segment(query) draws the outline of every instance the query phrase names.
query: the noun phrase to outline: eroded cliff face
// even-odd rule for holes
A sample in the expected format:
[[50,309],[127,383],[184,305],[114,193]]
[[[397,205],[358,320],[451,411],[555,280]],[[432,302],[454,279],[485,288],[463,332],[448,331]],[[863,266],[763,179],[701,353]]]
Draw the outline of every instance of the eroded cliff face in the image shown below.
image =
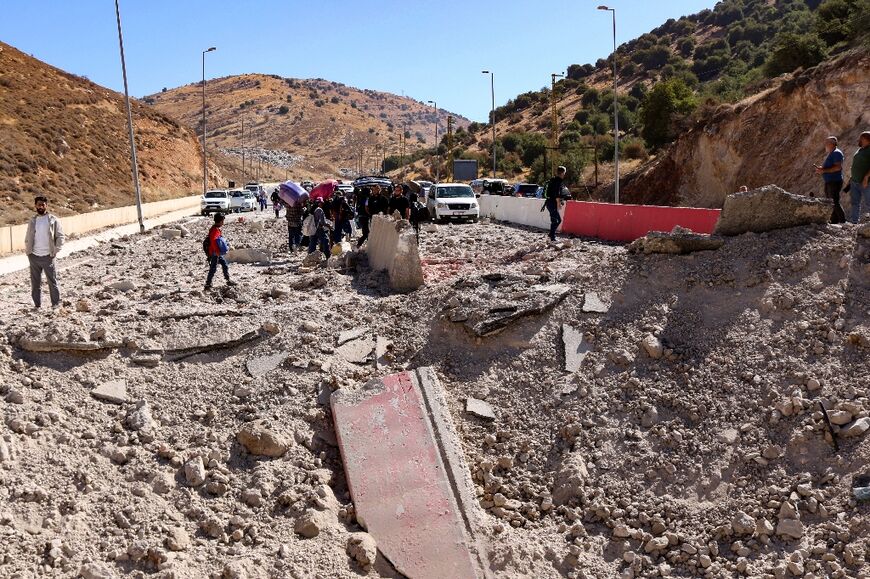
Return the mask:
[[687,133],[654,160],[629,177],[622,187],[624,202],[709,207],[721,207],[726,196],[745,184],[749,189],[767,184],[776,184],[793,193],[822,195],[822,180],[813,172],[813,166],[824,159],[824,139],[830,135],[836,135],[847,158],[846,167],[847,172],[861,132],[870,129],[870,53],[866,49],[848,53],[837,59],[784,80],[777,86],[722,110]]

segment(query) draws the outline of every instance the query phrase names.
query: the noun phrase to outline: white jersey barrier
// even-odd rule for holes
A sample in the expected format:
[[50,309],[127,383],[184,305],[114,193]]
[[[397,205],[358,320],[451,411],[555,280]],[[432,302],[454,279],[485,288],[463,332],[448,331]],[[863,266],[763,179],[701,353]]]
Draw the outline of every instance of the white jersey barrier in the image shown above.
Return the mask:
[[[122,207],[75,215],[59,217],[64,234],[68,236],[87,233],[114,226],[136,223],[138,219],[137,212],[135,205]],[[199,209],[200,195],[191,196],[142,204],[143,219],[155,217],[176,211],[188,209]],[[0,227],[0,254],[6,254],[24,250],[27,223],[9,226]]]
[[[536,228],[548,230],[550,226],[550,216],[548,210],[540,211],[544,204],[544,199],[489,195],[482,195],[479,199],[481,217],[486,217],[499,221],[503,221]],[[564,203],[560,213],[564,214]]]

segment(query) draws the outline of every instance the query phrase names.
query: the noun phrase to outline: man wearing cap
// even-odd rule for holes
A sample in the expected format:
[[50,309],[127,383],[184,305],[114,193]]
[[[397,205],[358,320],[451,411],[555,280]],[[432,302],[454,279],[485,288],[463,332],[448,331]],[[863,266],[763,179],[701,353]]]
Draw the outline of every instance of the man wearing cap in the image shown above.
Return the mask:
[[826,139],[825,148],[827,155],[822,165],[816,165],[816,173],[821,175],[823,179],[825,196],[834,201],[834,207],[831,219],[831,223],[841,223],[845,222],[845,214],[840,203],[840,195],[843,184],[843,178],[842,167],[845,158],[841,150],[837,148],[838,140],[835,136],[831,136]]
[[562,202],[561,197],[566,169],[563,165],[557,168],[556,176],[552,177],[546,184],[544,194],[545,202],[541,210],[542,211],[546,208],[549,212],[551,221],[549,235],[550,241],[555,242],[556,240],[555,234],[562,221],[559,211]]
[[56,271],[54,259],[64,242],[65,238],[59,221],[56,216],[47,212],[47,198],[43,196],[36,196],[35,201],[35,208],[37,215],[30,220],[25,237],[25,251],[29,259],[32,297],[35,308],[41,307],[41,279],[44,271],[48,284],[51,302],[54,309],[60,305],[60,295],[56,277]]
[[851,209],[851,223],[858,223],[861,214],[862,204],[864,213],[870,213],[870,131],[865,131],[860,135],[858,143],[859,148],[854,155],[851,167],[850,193]]

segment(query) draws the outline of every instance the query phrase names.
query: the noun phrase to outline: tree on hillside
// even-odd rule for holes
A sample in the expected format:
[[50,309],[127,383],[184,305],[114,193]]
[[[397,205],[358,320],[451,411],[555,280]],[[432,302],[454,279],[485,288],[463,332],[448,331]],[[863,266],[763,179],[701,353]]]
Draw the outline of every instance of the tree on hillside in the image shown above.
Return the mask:
[[641,108],[641,121],[643,125],[642,134],[648,145],[657,148],[673,140],[675,136],[675,126],[679,120],[684,119],[694,110],[697,105],[696,99],[692,91],[682,79],[674,78],[656,84],[648,93]]
[[805,34],[783,33],[776,37],[771,55],[765,65],[765,72],[772,77],[793,71],[801,67],[808,68],[817,65],[826,57],[827,51],[821,39],[816,34]]

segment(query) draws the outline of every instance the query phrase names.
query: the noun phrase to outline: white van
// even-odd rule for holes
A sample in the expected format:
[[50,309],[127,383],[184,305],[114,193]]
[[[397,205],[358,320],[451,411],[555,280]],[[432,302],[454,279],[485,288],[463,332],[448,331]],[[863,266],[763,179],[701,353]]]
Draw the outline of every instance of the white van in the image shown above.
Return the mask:
[[230,212],[231,206],[231,197],[229,191],[222,189],[208,190],[201,199],[200,208],[201,206],[201,215],[205,216],[211,213],[221,212],[225,214]]

